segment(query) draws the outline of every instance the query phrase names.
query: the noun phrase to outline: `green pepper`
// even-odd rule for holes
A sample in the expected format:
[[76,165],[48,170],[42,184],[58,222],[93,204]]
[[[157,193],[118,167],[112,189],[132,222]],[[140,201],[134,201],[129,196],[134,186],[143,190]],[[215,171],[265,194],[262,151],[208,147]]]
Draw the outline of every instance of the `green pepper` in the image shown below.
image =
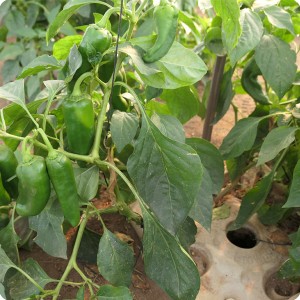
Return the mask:
[[0,174],[0,206],[4,206],[10,203],[11,201],[10,196],[6,190],[3,185],[1,173]]
[[78,49],[82,57],[83,61],[86,60],[93,66],[97,65],[102,59],[102,54],[107,50],[108,50],[111,45],[112,41],[112,35],[108,30],[104,28],[100,28],[96,25],[92,25],[88,26],[84,34],[81,42]]
[[93,142],[95,132],[93,104],[92,101],[88,95],[81,95],[77,96],[71,95],[64,100],[62,104],[62,109],[65,123],[66,127],[66,132],[68,144],[68,147],[71,152],[84,155],[88,154]]
[[166,0],[165,1],[161,1],[160,5],[156,7],[153,14],[156,27],[157,35],[156,41],[152,47],[146,51],[146,52],[143,56],[143,60],[147,63],[152,63],[159,60],[166,55],[169,51],[175,39],[176,35],[177,26],[178,18],[178,10],[173,6]]
[[17,176],[19,180],[18,188],[19,190],[19,195],[16,201],[16,209],[17,213],[21,216],[33,216],[37,215],[42,212],[46,205],[49,199],[51,190],[50,181],[47,171],[45,161],[43,157],[39,156],[33,156],[29,155],[24,159],[23,163],[19,164],[16,170]]
[[0,147],[0,171],[2,176],[3,184],[5,188],[11,197],[16,198],[18,195],[18,180],[15,176],[16,174],[16,170],[18,163],[13,151],[7,146],[5,144],[1,144]]
[[75,227],[79,223],[80,219],[80,213],[79,200],[72,163],[66,156],[53,150],[49,152],[46,163],[50,178],[62,209],[65,218],[71,225]]
[[257,77],[260,75],[262,75],[261,71],[257,65],[254,58],[253,57],[245,67],[242,74],[241,81],[242,86],[245,91],[257,102],[264,105],[268,105],[271,104],[271,103],[268,98],[264,93],[261,86],[258,82]]

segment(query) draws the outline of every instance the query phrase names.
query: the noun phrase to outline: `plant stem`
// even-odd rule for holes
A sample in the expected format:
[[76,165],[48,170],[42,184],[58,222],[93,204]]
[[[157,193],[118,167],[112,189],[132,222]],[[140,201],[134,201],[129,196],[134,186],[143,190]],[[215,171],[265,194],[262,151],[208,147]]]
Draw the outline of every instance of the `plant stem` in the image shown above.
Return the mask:
[[40,135],[42,136],[43,140],[46,145],[47,148],[49,152],[54,150],[53,149],[53,148],[47,136],[44,131],[40,128],[37,130]]
[[82,74],[77,80],[75,84],[73,89],[72,96],[79,96],[81,95],[81,91],[80,86],[84,80],[88,77],[94,76],[92,72],[85,72],[87,73]]
[[220,92],[220,88],[226,61],[226,55],[224,56],[217,56],[217,58],[215,64],[213,75],[210,92],[208,100],[207,108],[202,137],[207,140],[210,141],[213,128],[213,120],[215,116],[218,100]]
[[81,241],[82,239],[83,233],[87,223],[89,214],[87,209],[85,213],[83,214],[81,224],[80,224],[76,239],[72,253],[72,254],[69,261],[64,273],[60,279],[58,284],[55,289],[55,296],[53,296],[53,300],[57,300],[59,296],[60,291],[65,281],[72,269],[76,266],[77,266],[76,261],[76,259]]
[[107,108],[109,101],[110,93],[106,91],[103,99],[102,106],[99,116],[98,114],[98,119],[96,131],[95,138],[93,146],[91,153],[92,158],[94,159],[98,159],[99,157],[99,151],[103,126],[104,120],[105,122]]

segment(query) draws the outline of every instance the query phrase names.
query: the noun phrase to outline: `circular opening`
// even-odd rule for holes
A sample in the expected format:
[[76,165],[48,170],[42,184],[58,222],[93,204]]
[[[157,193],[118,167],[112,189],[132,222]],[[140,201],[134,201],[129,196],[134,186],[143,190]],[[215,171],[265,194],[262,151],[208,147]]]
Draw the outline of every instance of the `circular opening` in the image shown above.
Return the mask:
[[236,246],[240,248],[244,248],[247,249],[252,248],[256,246],[258,241],[257,242],[256,236],[254,232],[248,228],[244,228],[246,227],[231,231],[228,231],[227,233],[227,237],[230,242]]
[[285,298],[283,299],[287,299],[284,297],[290,297],[294,295],[298,292],[299,292],[299,283],[293,283],[289,281],[286,279],[282,279],[278,277],[276,273],[273,273],[268,279],[265,284],[265,290],[270,299],[277,299],[279,295],[280,296]]
[[200,274],[200,276],[203,276],[208,270],[210,266],[209,260],[207,256],[204,251],[201,250],[194,246],[191,246],[190,249],[190,254],[196,264]]

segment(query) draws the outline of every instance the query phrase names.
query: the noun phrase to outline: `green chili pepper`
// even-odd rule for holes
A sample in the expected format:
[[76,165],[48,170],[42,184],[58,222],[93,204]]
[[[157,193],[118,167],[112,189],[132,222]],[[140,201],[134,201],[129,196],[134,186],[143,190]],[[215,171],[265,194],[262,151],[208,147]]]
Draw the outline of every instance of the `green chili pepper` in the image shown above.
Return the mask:
[[11,197],[16,198],[18,195],[18,181],[17,177],[13,178],[16,174],[16,170],[18,163],[13,151],[7,146],[5,144],[1,144],[0,147],[0,171],[2,176],[3,184],[5,188]]
[[0,174],[0,206],[3,206],[9,204],[11,201],[10,197],[8,193],[5,189],[3,185],[1,173]]
[[98,27],[98,26],[94,24],[89,26],[88,26],[84,34],[81,42],[78,48],[80,55],[81,53],[82,61],[81,66],[77,69],[74,75],[72,80],[68,86],[69,90],[72,90],[77,79],[83,74],[92,70],[102,59],[102,54],[111,46],[112,40],[112,35],[107,29]]
[[257,102],[264,105],[268,105],[271,104],[271,103],[268,98],[264,93],[261,86],[258,82],[257,77],[260,75],[262,75],[261,71],[257,65],[254,58],[253,57],[245,67],[242,74],[241,81],[242,86],[245,91]]
[[66,220],[74,227],[78,224],[80,220],[80,216],[79,197],[77,193],[77,188],[73,169],[71,161],[64,155],[53,150],[49,152],[48,156],[46,159],[46,163],[50,178],[56,193],[64,215]]
[[22,164],[19,164],[16,170],[17,176],[19,180],[18,189],[19,187],[19,196],[16,202],[16,210],[19,215],[24,216],[32,216],[37,215],[42,212],[46,205],[49,199],[51,190],[50,181],[47,171],[45,161],[43,157],[39,156],[34,156],[28,155],[24,160]]
[[175,39],[177,27],[178,17],[178,10],[167,1],[161,1],[160,5],[156,7],[153,14],[156,27],[157,35],[156,41],[152,47],[146,51],[146,52],[143,56],[143,60],[147,63],[151,63],[157,61],[167,54],[171,47]]
[[95,131],[94,114],[92,101],[88,95],[81,95],[77,96],[71,95],[65,99],[62,105],[64,119],[66,127],[66,132],[68,144],[68,147],[71,152],[84,155],[88,154],[93,142]]

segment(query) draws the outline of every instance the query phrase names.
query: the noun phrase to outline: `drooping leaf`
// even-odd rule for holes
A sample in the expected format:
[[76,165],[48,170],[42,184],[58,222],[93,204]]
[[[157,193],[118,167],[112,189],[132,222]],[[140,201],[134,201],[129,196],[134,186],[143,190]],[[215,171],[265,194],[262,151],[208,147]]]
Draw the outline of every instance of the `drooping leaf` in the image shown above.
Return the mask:
[[0,283],[3,283],[6,273],[11,267],[15,267],[14,263],[11,261],[5,252],[0,245]]
[[10,259],[16,264],[20,263],[19,262],[18,242],[20,239],[16,233],[14,228],[14,224],[13,219],[11,219],[8,225],[1,230],[0,231],[0,244],[2,248],[7,254]]
[[287,11],[280,7],[276,6],[269,6],[264,9],[264,13],[265,13],[270,23],[276,27],[288,30],[291,34],[295,34],[292,20],[290,15]]
[[[184,47],[175,41],[168,53],[160,60],[154,63],[146,64],[142,59],[143,50],[137,47],[133,47],[128,44],[124,44],[120,49],[120,51],[130,56],[136,70],[145,84],[149,85],[156,88],[171,89],[175,89],[186,86],[190,86],[200,80],[204,76],[207,71],[207,67],[198,55],[191,50]],[[145,50],[152,45],[147,45],[144,49]],[[179,56],[181,59],[177,60]]]
[[47,55],[43,55],[36,58],[24,68],[21,74],[20,74],[18,78],[24,78],[38,73],[42,71],[49,71],[58,69],[62,68],[62,67],[58,61],[52,56]]
[[167,137],[176,141],[183,143],[185,142],[185,134],[184,129],[182,125],[178,120],[178,119],[172,116],[167,115],[163,115],[153,114],[151,118],[151,120],[154,124],[160,131],[162,133]]
[[[8,287],[10,295],[13,299],[18,300],[22,300],[26,299],[32,295],[36,295],[40,293],[39,289],[34,285],[22,274],[18,272],[9,279],[8,283]],[[44,289],[45,285],[53,281],[44,271],[36,261],[29,257],[23,264],[22,269],[32,278]]]
[[184,249],[180,246],[174,237],[160,225],[150,211],[148,211],[142,204],[142,211],[144,223],[144,232],[143,239],[144,253],[145,271],[148,276],[153,280],[169,295],[171,299],[178,300],[195,299],[200,287],[200,281],[199,272],[195,264]]
[[58,14],[55,18],[51,23],[47,30],[46,37],[47,43],[57,34],[60,29],[68,20],[79,8],[89,4],[95,3],[107,5],[105,2],[94,0],[71,0],[64,6],[62,11],[58,13]]
[[131,142],[135,136],[139,125],[139,120],[136,114],[119,111],[117,109],[113,114],[111,120],[111,125],[110,125],[112,137],[113,141],[116,146],[118,152],[121,152],[125,146]]
[[111,285],[105,285],[101,286],[97,294],[97,299],[100,300],[133,300],[133,298],[130,291],[127,287],[120,286],[116,287]]
[[274,158],[284,149],[288,147],[292,144],[295,139],[295,134],[298,129],[299,128],[293,127],[281,126],[279,127],[274,129],[270,131],[268,135],[266,137],[261,147],[258,158],[257,165],[261,165],[265,163],[266,162],[270,161]]
[[205,167],[203,167],[204,172],[203,173],[203,177],[201,183],[201,187],[197,198],[194,204],[189,213],[189,216],[194,220],[201,224],[207,231],[211,231],[210,230],[212,219],[213,197],[213,183],[209,173]]
[[283,208],[298,207],[300,207],[300,160],[299,160],[296,165],[294,169],[291,187],[290,188],[289,195],[287,201],[283,206]]
[[47,205],[43,211],[39,215],[35,216],[29,218],[29,227],[37,233],[36,237],[34,239],[35,243],[41,247],[45,252],[54,257],[57,257],[65,259],[67,258],[67,242],[63,232],[62,225],[64,217],[59,204],[58,201],[55,201],[56,196],[52,195]]
[[63,60],[67,58],[71,49],[74,45],[77,45],[78,46],[82,39],[82,35],[75,35],[71,36],[67,36],[56,41],[53,46],[53,56],[58,60]]
[[133,153],[130,157],[127,164],[129,174],[136,186],[141,196],[154,212],[163,226],[174,235],[187,216],[199,192],[202,175],[202,167],[200,159],[196,152],[189,146],[170,139],[163,135],[151,121],[145,116],[142,121],[142,127],[138,138],[135,144],[135,148]]
[[196,151],[200,158],[203,165],[208,172],[213,184],[212,189],[212,194],[218,194],[223,185],[224,181],[224,166],[223,159],[218,149],[212,144],[205,139],[197,138],[186,138],[186,143],[192,147]]
[[190,120],[194,116],[196,115],[199,110],[199,97],[197,91],[195,91],[193,87],[187,86],[176,89],[168,90],[164,90],[162,94],[161,94],[159,98],[165,101],[172,115],[175,117],[183,124]]
[[242,200],[241,206],[237,217],[234,222],[230,225],[229,230],[234,230],[239,228],[243,226],[254,213],[258,211],[263,204],[271,189],[275,170],[273,170],[260,181],[259,181],[257,185],[249,191],[247,193]]
[[206,46],[209,50],[217,55],[222,56],[226,54],[226,52],[223,45],[222,36],[222,32],[220,27],[212,27],[208,29],[205,38],[205,44]]
[[250,51],[254,49],[258,44],[263,34],[263,25],[261,20],[258,14],[249,9],[242,9],[240,17],[240,22],[242,29],[242,33],[235,48],[229,53],[231,65],[235,65],[238,60],[240,59]]
[[97,259],[97,263],[99,270],[100,274],[107,280],[114,285],[129,286],[131,282],[131,278],[135,262],[134,257],[133,249],[126,243],[122,241],[113,234],[108,229],[104,228],[104,232],[100,240],[98,251]]
[[70,82],[72,79],[76,71],[78,70],[82,63],[82,57],[76,45],[74,45],[71,49],[66,64],[63,69],[66,77],[65,80],[65,82]]
[[291,86],[295,78],[297,69],[296,60],[296,53],[291,49],[289,44],[276,37],[272,35],[264,35],[255,50],[255,58],[256,62],[264,77],[275,92],[281,99],[287,91]]
[[239,22],[240,12],[239,6],[236,0],[212,0],[211,2],[216,12],[222,19],[222,38],[226,49],[229,54],[237,44],[239,38],[241,34],[241,26]]
[[13,82],[9,83],[6,84],[0,87],[0,98],[13,102],[23,107],[25,106],[25,96],[24,81],[22,78],[21,80],[17,80]]
[[220,149],[221,154],[222,154],[224,159],[226,160],[237,157],[246,151],[251,149],[255,141],[257,133],[257,128],[262,118],[254,117],[250,117],[243,119],[239,120],[224,139]]
[[74,169],[77,188],[78,193],[82,200],[86,202],[91,200],[96,196],[99,186],[99,168],[95,165],[89,168],[80,168]]
[[178,231],[178,232],[177,236],[181,245],[187,252],[189,251],[189,247],[195,242],[195,236],[197,232],[197,228],[193,219],[189,217],[187,217],[187,218],[183,224]]

